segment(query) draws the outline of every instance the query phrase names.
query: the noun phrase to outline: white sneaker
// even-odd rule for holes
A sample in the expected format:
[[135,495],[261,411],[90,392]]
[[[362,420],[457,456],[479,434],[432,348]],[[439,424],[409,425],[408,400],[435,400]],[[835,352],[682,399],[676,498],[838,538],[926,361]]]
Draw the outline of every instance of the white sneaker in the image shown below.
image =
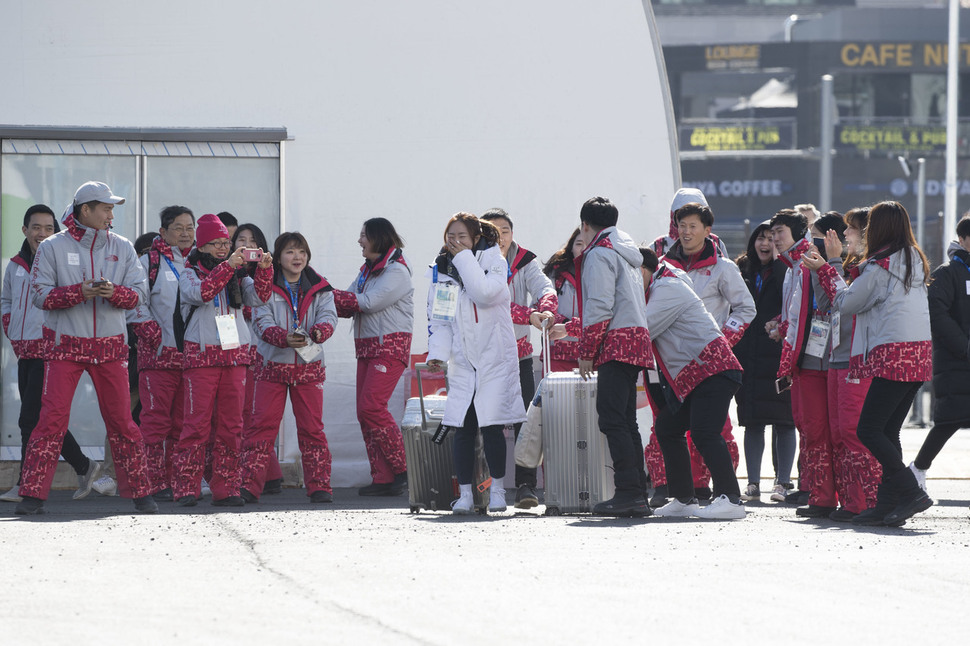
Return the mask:
[[653,516],[661,517],[684,518],[696,515],[699,505],[695,502],[684,504],[674,497],[666,504],[658,508],[653,510]]
[[706,507],[697,509],[694,514],[697,518],[722,520],[741,519],[745,518],[746,512],[743,504],[739,503],[735,504],[730,502],[727,496],[722,494]]
[[8,491],[0,495],[0,501],[11,502],[20,502],[23,500],[19,494],[19,485],[16,485]]
[[488,509],[489,512],[503,512],[507,510],[506,491],[504,488],[498,489],[493,486],[490,490],[490,497]]
[[749,501],[756,500],[760,501],[760,494],[761,496],[760,487],[758,484],[751,483],[747,485],[745,491],[741,495],[741,501]]
[[109,496],[117,496],[117,483],[115,479],[108,475],[102,475],[100,478],[93,482],[92,487],[95,491],[102,495]]
[[100,462],[89,459],[89,466],[86,475],[78,475],[78,488],[72,496],[74,500],[79,500],[88,496],[92,489],[94,483],[100,476],[102,469]]
[[205,498],[207,496],[211,496],[211,490],[207,481],[203,478],[201,481],[201,498]]
[[474,499],[470,492],[466,495],[464,494],[456,500],[451,503],[453,514],[460,515],[468,515],[474,513]]
[[776,502],[785,502],[785,497],[788,490],[786,488],[783,484],[776,483],[773,488],[772,492],[770,496],[770,500]]
[[915,462],[911,462],[908,468],[912,471],[920,487],[925,494],[927,492],[926,485],[926,478],[927,470],[919,469],[915,466]]

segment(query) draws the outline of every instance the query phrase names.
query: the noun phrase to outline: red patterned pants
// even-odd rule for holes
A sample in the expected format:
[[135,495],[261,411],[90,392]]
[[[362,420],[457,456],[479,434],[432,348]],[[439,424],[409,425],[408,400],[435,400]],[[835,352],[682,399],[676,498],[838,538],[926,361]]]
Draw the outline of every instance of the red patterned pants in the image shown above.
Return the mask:
[[391,483],[396,475],[407,470],[401,430],[392,414],[388,411],[388,402],[406,366],[405,362],[384,358],[358,358],[356,398],[357,415],[371,468],[371,476],[374,483]]
[[82,373],[87,371],[94,386],[115,464],[120,496],[131,498],[139,498],[151,494],[151,488],[141,432],[131,417],[130,394],[126,361],[117,361],[95,364],[56,360],[46,363],[40,419],[30,438],[23,464],[20,495],[46,499],[52,483],[71,412],[72,400]]
[[837,501],[833,444],[833,435],[830,424],[828,385],[828,371],[808,370],[795,367],[793,371],[792,396],[794,421],[801,435],[799,469],[800,475],[799,490],[809,491],[809,504],[827,507],[836,507]]
[[[644,450],[646,469],[654,486],[662,486],[667,484],[665,466],[659,444],[656,438],[655,427],[652,427],[650,440]],[[710,486],[710,473],[700,454],[695,447],[688,431],[687,438],[694,484],[695,488]],[[739,462],[739,451],[737,443],[733,436],[733,428],[730,418],[727,418],[721,434],[727,446],[735,470],[736,472]]]
[[261,495],[267,476],[267,465],[275,455],[273,447],[283,417],[287,391],[290,397],[296,422],[307,494],[317,491],[332,491],[330,481],[332,457],[329,450],[322,420],[323,392],[324,382],[290,384],[272,381],[258,380],[255,387],[252,423],[246,432],[243,444],[242,487],[257,497]]
[[863,404],[871,383],[871,378],[864,378],[855,383],[847,382],[849,369],[828,370],[829,423],[832,434],[833,461],[837,494],[841,505],[849,511],[857,513],[875,506],[877,489],[882,473],[881,465],[857,437],[857,427]]
[[[254,395],[257,381],[255,371],[252,363],[247,372],[246,394],[243,412],[243,437],[245,437],[253,422],[253,416],[255,412],[255,399]],[[277,480],[282,479],[282,473],[277,454],[274,446],[269,458],[264,475],[264,481]]]
[[139,391],[142,408],[140,419],[140,426],[146,448],[146,456],[153,493],[172,486],[172,463],[175,446],[178,441],[183,425],[183,407],[184,403],[183,374],[182,370],[162,369],[141,371],[139,375]]
[[[242,430],[242,414],[247,370],[245,366],[193,367],[184,371],[184,425],[176,447],[173,465],[174,477],[173,489],[176,499],[190,495],[199,495],[205,460],[206,445],[214,428],[214,440],[212,448],[212,475],[210,486],[214,500],[239,495],[240,479],[240,453]],[[218,400],[218,414],[213,421],[213,410]]]

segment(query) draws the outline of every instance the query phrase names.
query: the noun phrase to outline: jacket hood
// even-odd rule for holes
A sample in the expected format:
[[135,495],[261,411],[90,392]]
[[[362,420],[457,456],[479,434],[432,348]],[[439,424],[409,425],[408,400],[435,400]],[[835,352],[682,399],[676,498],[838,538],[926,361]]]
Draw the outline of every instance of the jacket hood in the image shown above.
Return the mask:
[[678,236],[677,224],[674,220],[674,213],[683,206],[689,203],[698,203],[704,206],[709,206],[705,196],[699,189],[687,187],[680,189],[675,193],[671,203],[670,212],[670,221],[669,236],[676,240]]
[[958,251],[963,249],[958,241],[951,241],[949,245],[946,250],[947,257],[952,260]]
[[604,247],[616,251],[618,255],[634,268],[640,268],[643,263],[643,258],[638,246],[629,235],[615,227],[608,227],[599,232],[590,247]]

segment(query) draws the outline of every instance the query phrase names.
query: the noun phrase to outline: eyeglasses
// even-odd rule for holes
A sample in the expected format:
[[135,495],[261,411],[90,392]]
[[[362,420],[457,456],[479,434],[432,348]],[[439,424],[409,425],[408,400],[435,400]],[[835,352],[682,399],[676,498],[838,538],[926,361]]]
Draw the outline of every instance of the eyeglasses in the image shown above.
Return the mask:
[[171,227],[166,229],[173,232],[179,235],[187,233],[192,233],[196,230],[194,226],[189,226],[185,227]]
[[202,246],[211,246],[215,248],[229,248],[231,243],[230,241],[226,241],[222,242],[210,242]]

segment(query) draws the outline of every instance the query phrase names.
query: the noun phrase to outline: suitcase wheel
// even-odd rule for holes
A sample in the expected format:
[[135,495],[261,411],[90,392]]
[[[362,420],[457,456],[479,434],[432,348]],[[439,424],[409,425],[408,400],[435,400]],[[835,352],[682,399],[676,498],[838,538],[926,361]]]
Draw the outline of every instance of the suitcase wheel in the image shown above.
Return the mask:
[[545,513],[546,516],[561,516],[562,514],[560,508],[556,507],[551,507],[547,506]]
[[416,514],[420,512],[421,508],[418,506],[410,506],[410,513],[412,514]]

